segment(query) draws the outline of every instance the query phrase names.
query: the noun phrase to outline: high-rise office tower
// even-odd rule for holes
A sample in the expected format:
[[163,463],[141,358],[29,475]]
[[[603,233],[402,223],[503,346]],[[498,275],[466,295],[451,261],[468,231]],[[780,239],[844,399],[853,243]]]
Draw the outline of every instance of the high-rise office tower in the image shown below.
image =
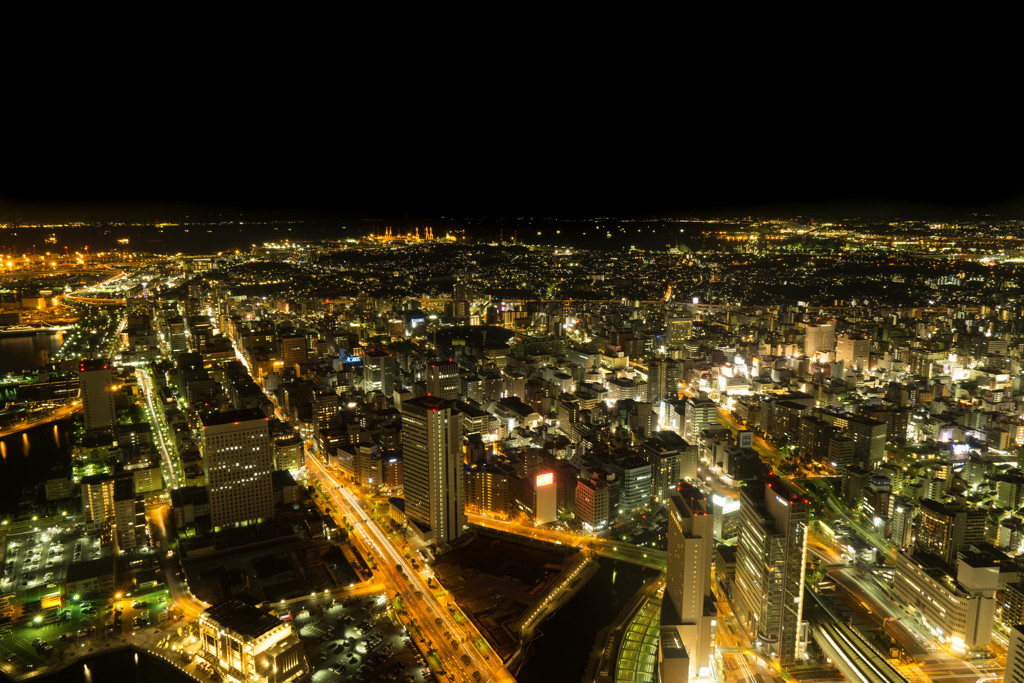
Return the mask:
[[432,396],[436,396],[451,401],[457,400],[460,381],[458,364],[453,361],[433,361],[427,364],[425,376],[427,393]]
[[403,476],[406,517],[422,539],[441,545],[450,543],[460,536],[466,523],[462,447],[461,415],[453,409],[453,403],[434,396],[425,396],[402,401],[402,421]]
[[281,357],[285,367],[292,367],[297,363],[307,359],[307,349],[305,336],[296,334],[283,336],[280,343],[281,353]]
[[711,590],[711,567],[713,551],[714,517],[704,496],[693,485],[683,484],[678,494],[669,497],[669,509],[666,593],[668,599],[663,607],[662,625],[676,628],[689,656],[689,678],[710,676],[714,637],[714,627],[717,617],[717,604]]
[[97,526],[112,520],[114,507],[114,480],[112,476],[105,474],[97,474],[84,477],[81,482],[82,509],[87,525]]
[[674,432],[666,430],[656,432],[642,444],[640,453],[651,465],[652,484],[651,493],[653,500],[657,502],[665,502],[676,492],[679,481],[685,477],[681,473],[684,468],[688,471],[686,476],[694,476],[696,470],[697,450]]
[[834,323],[819,325],[807,325],[805,331],[804,356],[812,357],[819,353],[830,354],[835,350],[835,327]]
[[845,367],[863,370],[868,368],[871,339],[860,335],[851,335],[843,334],[838,337],[836,348],[836,360],[844,362]]
[[665,340],[665,344],[669,346],[680,347],[692,334],[693,320],[692,316],[686,315],[675,315],[666,318]]
[[686,401],[682,436],[689,444],[696,444],[701,431],[717,422],[717,404],[702,393],[701,397],[689,398]]
[[1006,665],[1003,679],[1004,683],[1024,683],[1024,625],[1013,625],[1010,629],[1009,643],[1007,649]]
[[916,545],[920,549],[938,556],[952,569],[956,566],[958,552],[973,544],[982,542],[984,538],[986,512],[984,510],[970,506],[965,503],[945,503],[929,498],[921,498],[920,504],[916,537]]
[[80,364],[79,381],[81,398],[84,412],[85,426],[86,430],[109,428],[116,425],[116,416],[113,391],[114,382],[112,368],[107,360],[82,360]]
[[649,365],[650,369],[648,387],[650,401],[657,407],[661,401],[674,399],[678,398],[679,383],[682,364],[674,359],[664,358],[655,358],[650,361]]
[[134,477],[130,471],[119,475],[100,474],[83,477],[81,484],[83,511],[89,530],[112,529],[119,550],[124,551],[131,550],[148,544],[148,535],[143,498],[137,496]]
[[209,495],[211,523],[216,527],[246,524],[269,519],[273,516],[272,474],[273,470],[273,446],[270,440],[268,419],[258,410],[238,410],[204,415],[201,445]]
[[396,363],[394,357],[385,351],[373,350],[364,354],[362,358],[363,368],[363,387],[365,392],[380,391],[390,398],[394,388],[396,369]]
[[736,570],[735,603],[738,618],[761,649],[784,665],[794,662],[801,654],[804,584],[806,560],[806,531],[809,520],[808,499],[792,485],[785,482],[772,473],[762,480],[751,482],[742,489]]
[[337,426],[340,422],[339,403],[339,395],[335,392],[328,389],[315,389],[312,395],[312,415],[314,423],[317,427],[326,428]]
[[132,476],[118,478],[114,483],[113,500],[113,512],[116,536],[117,546],[120,551],[127,551],[148,545],[148,537],[144,501],[142,497],[136,495],[135,482]]

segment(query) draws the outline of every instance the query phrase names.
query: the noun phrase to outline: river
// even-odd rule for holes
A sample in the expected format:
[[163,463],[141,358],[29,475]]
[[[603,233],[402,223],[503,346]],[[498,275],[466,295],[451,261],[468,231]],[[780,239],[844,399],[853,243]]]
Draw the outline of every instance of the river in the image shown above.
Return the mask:
[[23,489],[31,485],[43,483],[49,478],[69,475],[67,468],[70,462],[71,422],[66,419],[33,427],[25,431],[0,438],[0,513],[13,514],[18,512]]
[[657,572],[634,565],[603,558],[599,562],[600,568],[584,587],[564,606],[540,626],[540,636],[533,641],[529,657],[516,678],[518,683],[546,683],[552,681],[578,683],[585,672],[589,657],[594,648],[596,636],[600,630],[611,624],[643,584],[645,578],[653,578]]
[[34,370],[42,367],[63,343],[63,333],[56,333],[17,335],[0,335],[0,373],[11,373],[26,370]]
[[[72,664],[60,672],[31,679],[40,683],[131,683],[144,681],[148,683],[194,683],[194,679],[162,659],[144,653],[137,655],[133,651],[122,650],[113,653],[98,655]],[[11,681],[12,679],[0,673],[0,680]]]

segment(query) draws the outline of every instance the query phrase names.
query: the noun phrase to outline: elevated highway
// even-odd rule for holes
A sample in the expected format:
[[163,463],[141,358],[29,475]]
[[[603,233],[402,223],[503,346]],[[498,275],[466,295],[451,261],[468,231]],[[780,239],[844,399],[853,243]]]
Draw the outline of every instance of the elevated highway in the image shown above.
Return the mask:
[[502,532],[537,541],[558,545],[563,545],[578,548],[586,548],[600,556],[639,565],[656,570],[665,570],[667,561],[667,553],[663,551],[595,537],[579,535],[555,529],[525,525],[517,522],[497,519],[476,513],[466,512],[467,519],[470,524],[491,530]]

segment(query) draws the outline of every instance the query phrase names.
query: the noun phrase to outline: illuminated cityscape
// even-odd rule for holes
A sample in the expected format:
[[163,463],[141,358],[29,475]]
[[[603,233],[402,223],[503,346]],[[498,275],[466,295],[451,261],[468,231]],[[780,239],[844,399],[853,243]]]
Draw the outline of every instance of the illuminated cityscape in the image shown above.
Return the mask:
[[[36,245],[2,254],[0,455],[5,477],[0,598],[0,669],[14,679],[72,664],[90,673],[96,655],[127,646],[179,675],[205,681],[425,681],[950,680],[1014,680],[1024,668],[1024,477],[1017,462],[1024,451],[1024,293],[1024,221],[653,219],[528,220],[484,231],[444,224],[381,228],[268,222],[210,253],[174,248],[198,234],[217,239],[216,223],[8,225],[1,231]],[[128,250],[146,234],[163,235],[165,250]],[[69,248],[87,234],[93,249]]]

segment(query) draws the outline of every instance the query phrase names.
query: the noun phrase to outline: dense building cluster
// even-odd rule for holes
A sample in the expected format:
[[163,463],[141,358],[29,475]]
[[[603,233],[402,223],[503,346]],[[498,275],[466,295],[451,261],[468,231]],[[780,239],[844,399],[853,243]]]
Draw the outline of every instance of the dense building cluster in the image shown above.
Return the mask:
[[[247,253],[195,257],[155,267],[123,288],[126,313],[114,354],[78,367],[87,433],[66,486],[79,486],[87,523],[126,553],[148,543],[142,505],[166,493],[180,526],[200,534],[267,524],[286,511],[294,478],[315,483],[307,458],[371,495],[391,499],[392,517],[439,554],[459,545],[472,526],[485,517],[615,539],[667,553],[666,595],[661,614],[662,667],[692,677],[723,675],[714,624],[726,599],[747,644],[785,666],[840,657],[831,603],[841,599],[830,566],[856,566],[921,628],[929,644],[978,655],[1024,618],[1024,475],[1017,467],[1024,443],[1024,321],[1016,261],[966,255],[944,228],[907,228],[909,250],[868,237],[853,246],[849,229],[783,226],[784,245],[763,230],[734,235],[740,246],[728,251],[600,251],[420,239],[266,244]],[[152,401],[154,431],[132,429],[121,393]],[[895,636],[881,645],[907,660],[912,648]],[[267,664],[240,659],[231,667],[249,672]]]

